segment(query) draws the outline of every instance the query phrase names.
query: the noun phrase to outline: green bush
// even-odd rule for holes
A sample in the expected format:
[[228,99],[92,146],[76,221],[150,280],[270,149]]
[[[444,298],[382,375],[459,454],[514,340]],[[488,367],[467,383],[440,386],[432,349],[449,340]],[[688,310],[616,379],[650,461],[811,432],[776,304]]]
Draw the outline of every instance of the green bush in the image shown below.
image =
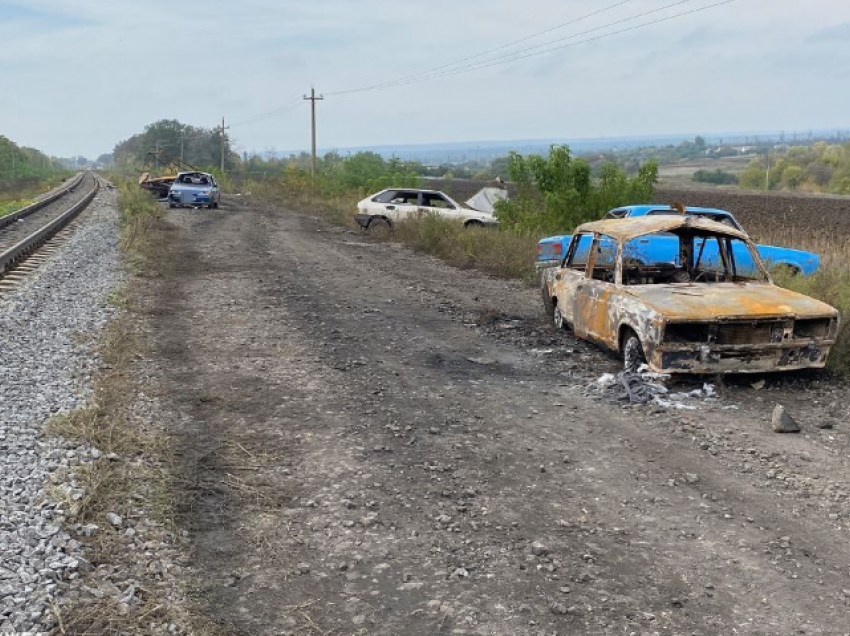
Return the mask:
[[718,169],[712,171],[700,169],[696,171],[692,177],[693,182],[708,183],[719,185],[733,185],[738,183],[738,177],[731,173]]
[[496,215],[505,229],[520,233],[554,233],[570,231],[580,224],[601,218],[611,208],[629,204],[648,202],[653,198],[655,186],[658,180],[658,168],[656,162],[648,162],[641,167],[636,176],[630,177],[614,163],[603,164],[599,178],[593,179],[590,166],[585,160],[572,158],[569,148],[565,146],[553,146],[547,158],[537,155],[524,156],[512,152],[509,158],[509,174],[516,187],[517,195],[508,201],[499,202],[496,207]]

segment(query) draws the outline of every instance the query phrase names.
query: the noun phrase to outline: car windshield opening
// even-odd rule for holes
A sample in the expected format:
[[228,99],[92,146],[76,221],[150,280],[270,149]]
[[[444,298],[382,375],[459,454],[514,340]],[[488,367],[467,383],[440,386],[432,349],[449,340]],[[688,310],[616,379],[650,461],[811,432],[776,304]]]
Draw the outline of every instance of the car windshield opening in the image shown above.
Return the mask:
[[682,284],[706,284],[753,281],[766,282],[767,277],[761,265],[754,256],[751,244],[737,237],[705,232],[682,231],[658,233],[642,236],[625,242],[623,247],[622,277],[624,285]]

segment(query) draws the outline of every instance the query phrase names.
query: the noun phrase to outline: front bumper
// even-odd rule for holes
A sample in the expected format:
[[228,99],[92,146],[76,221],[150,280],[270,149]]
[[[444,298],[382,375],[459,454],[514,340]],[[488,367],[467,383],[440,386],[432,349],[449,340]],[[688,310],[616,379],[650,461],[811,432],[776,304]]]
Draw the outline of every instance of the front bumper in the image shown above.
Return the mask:
[[759,373],[824,368],[834,340],[827,341],[766,344],[758,345],[722,345],[692,344],[658,345],[647,361],[654,372],[668,373],[718,374],[729,373]]
[[371,221],[372,216],[367,214],[358,214],[354,216],[354,220],[362,227],[360,228],[366,229]]

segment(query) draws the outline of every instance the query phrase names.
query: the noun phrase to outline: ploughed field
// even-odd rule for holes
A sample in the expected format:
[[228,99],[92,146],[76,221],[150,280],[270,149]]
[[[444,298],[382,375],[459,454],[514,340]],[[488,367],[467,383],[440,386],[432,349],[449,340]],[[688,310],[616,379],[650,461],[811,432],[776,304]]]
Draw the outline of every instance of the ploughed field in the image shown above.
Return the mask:
[[838,260],[850,254],[850,197],[823,196],[788,193],[767,193],[733,192],[721,190],[677,189],[659,188],[656,197],[658,203],[682,202],[689,206],[718,208],[731,211],[756,241],[813,251],[825,258],[827,263]]
[[[172,210],[160,242],[167,253],[142,302],[168,430],[172,431],[181,513],[177,522],[189,530],[192,593],[201,610],[230,634],[530,635],[699,634],[848,634],[850,627],[850,424],[847,419],[848,386],[822,373],[735,379],[704,388],[705,378],[680,379],[670,390],[685,393],[684,406],[627,406],[599,390],[598,377],[620,366],[613,357],[552,327],[543,316],[538,291],[524,284],[455,269],[431,258],[248,196],[214,211]],[[780,401],[802,424],[803,434],[782,437],[771,430],[770,414]]]

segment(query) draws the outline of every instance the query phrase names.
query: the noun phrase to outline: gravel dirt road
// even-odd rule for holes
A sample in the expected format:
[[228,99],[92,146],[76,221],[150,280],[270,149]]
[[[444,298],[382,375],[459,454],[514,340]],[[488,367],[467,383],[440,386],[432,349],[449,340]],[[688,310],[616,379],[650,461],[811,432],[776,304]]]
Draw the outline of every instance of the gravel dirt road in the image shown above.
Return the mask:
[[[228,634],[479,634],[483,635],[676,634],[850,634],[850,429],[847,386],[818,373],[768,378],[765,388],[751,388],[754,377],[717,383],[718,399],[688,401],[696,410],[621,405],[586,391],[596,378],[619,367],[612,357],[547,324],[535,288],[448,267],[440,262],[256,200],[230,198],[220,211],[172,211],[164,241],[169,258],[144,310],[167,391],[160,398],[171,413],[183,498],[182,521],[190,532],[198,599]],[[804,427],[800,435],[777,435],[770,430],[770,413],[780,400]],[[674,390],[700,388],[701,378],[679,381]]]

